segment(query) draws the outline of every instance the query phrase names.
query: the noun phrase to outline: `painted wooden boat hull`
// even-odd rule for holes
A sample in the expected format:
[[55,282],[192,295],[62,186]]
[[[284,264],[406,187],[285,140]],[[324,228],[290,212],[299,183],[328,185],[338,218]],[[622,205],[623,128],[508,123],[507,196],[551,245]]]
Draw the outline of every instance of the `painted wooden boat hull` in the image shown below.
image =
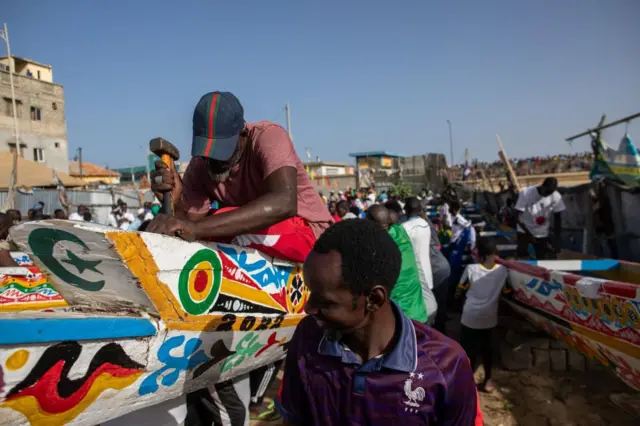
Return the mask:
[[[547,265],[564,265],[568,269],[582,269],[566,261],[542,262],[538,265],[520,262],[500,260],[509,269],[510,281],[513,291],[505,298],[510,306],[541,329],[592,359],[596,360],[611,368],[620,379],[636,390],[640,391],[640,286],[639,275],[635,276],[636,282],[622,282],[553,269]],[[628,265],[622,264],[623,273],[626,277],[640,265]],[[596,275],[597,271],[581,271],[582,274]],[[606,263],[597,261],[602,266]]]
[[303,308],[309,293],[303,281],[301,266],[268,257],[255,250],[214,243],[188,243],[176,238],[147,233],[117,232],[110,228],[73,222],[52,220],[22,224],[11,230],[11,239],[23,254],[16,254],[26,269],[16,275],[0,274],[0,425],[29,425],[97,424],[243,374],[283,358],[296,325],[304,317]]

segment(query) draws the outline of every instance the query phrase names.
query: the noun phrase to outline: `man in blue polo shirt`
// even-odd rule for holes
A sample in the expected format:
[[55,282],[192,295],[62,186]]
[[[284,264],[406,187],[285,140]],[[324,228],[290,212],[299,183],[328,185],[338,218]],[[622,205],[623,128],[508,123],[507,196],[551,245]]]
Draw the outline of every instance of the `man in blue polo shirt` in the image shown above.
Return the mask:
[[401,255],[396,245],[384,228],[370,221],[356,220],[338,222],[320,236],[304,263],[304,276],[311,293],[305,309],[309,315],[298,326],[289,347],[277,407],[286,424],[299,426],[316,425],[390,425],[394,423],[406,425],[448,425],[463,426],[482,425],[475,384],[467,356],[457,343],[424,324],[409,320],[389,298],[400,271]]

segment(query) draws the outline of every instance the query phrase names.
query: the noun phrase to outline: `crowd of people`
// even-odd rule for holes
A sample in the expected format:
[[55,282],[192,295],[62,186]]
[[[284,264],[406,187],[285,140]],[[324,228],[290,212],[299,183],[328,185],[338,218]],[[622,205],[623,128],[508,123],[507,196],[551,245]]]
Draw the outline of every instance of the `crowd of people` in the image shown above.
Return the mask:
[[[160,205],[156,203],[145,202],[141,208],[137,209],[135,215],[129,210],[126,202],[118,199],[116,204],[112,205],[106,225],[125,230],[132,230],[130,231],[144,230],[146,226],[160,211]],[[37,201],[27,213],[26,220],[30,221],[52,219],[59,219],[86,222],[97,223],[95,217],[92,213],[90,207],[81,204],[77,207],[76,212],[72,211],[72,206],[68,205],[63,209],[55,209],[52,215],[44,214],[45,203],[41,201]],[[20,223],[23,219],[22,213],[16,209],[9,209],[5,212],[12,220],[14,224]]]
[[[255,248],[270,256],[304,264],[303,273],[310,295],[304,311],[309,315],[298,324],[285,360],[188,394],[180,423],[244,426],[253,414],[263,419],[280,417],[290,425],[389,424],[396,421],[414,425],[482,425],[482,419],[477,390],[492,392],[490,339],[497,322],[498,298],[506,283],[506,271],[496,263],[496,242],[477,237],[472,223],[464,217],[462,203],[450,187],[442,195],[425,192],[403,199],[373,188],[332,193],[327,197],[315,191],[285,129],[272,122],[246,123],[241,102],[230,92],[205,93],[196,106],[193,118],[192,161],[182,178],[173,166],[158,162],[152,176],[152,190],[161,203],[168,192],[175,201],[172,216],[156,212],[148,204],[134,216],[122,201],[113,207],[109,224],[128,230],[143,230],[194,240],[218,241]],[[517,240],[542,247],[549,242],[549,216],[563,211],[552,181],[525,191],[515,204],[524,237]],[[445,325],[450,298],[467,291],[462,310],[462,346],[446,335]],[[284,376],[276,403],[264,405],[264,393],[283,363]],[[4,240],[14,219],[7,213],[0,216],[0,240]],[[149,424],[166,415],[164,406],[145,408]],[[485,381],[475,384],[473,371],[481,359],[485,369]],[[428,205],[439,208],[435,225],[427,216]],[[76,217],[87,220],[87,209],[80,205]],[[116,420],[123,424],[131,424],[126,415]],[[0,262],[8,248],[0,246]],[[42,219],[36,212],[29,219]],[[172,406],[173,419],[179,410]]]
[[[593,153],[589,152],[574,154],[566,154],[520,158],[514,158],[510,159],[511,166],[516,174],[520,176],[530,175],[549,174],[573,172],[590,171],[593,164]],[[467,178],[481,178],[476,171],[482,169],[488,178],[504,178],[505,174],[504,163],[500,160],[492,162],[484,162],[474,161],[469,166],[462,164],[449,169],[450,179],[454,181],[462,180],[467,168],[472,174]]]

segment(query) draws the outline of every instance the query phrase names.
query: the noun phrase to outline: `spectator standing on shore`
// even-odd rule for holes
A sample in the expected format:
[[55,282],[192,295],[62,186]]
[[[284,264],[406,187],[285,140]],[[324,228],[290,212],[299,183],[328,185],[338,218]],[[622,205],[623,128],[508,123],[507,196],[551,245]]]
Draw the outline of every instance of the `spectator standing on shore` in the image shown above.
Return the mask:
[[[541,186],[532,186],[524,188],[518,197],[515,208],[519,212],[517,233],[517,256],[521,259],[528,258],[528,247],[531,243],[534,247],[537,260],[556,258],[556,254],[560,249],[562,226],[561,213],[566,210],[562,197],[557,191],[558,184],[557,179],[551,177],[545,179]],[[550,229],[552,216],[554,226],[553,239],[550,239]]]
[[336,208],[336,212],[340,219],[341,220],[352,219],[356,219],[359,217],[350,211],[350,205],[348,201],[346,200],[341,200],[337,203]]
[[308,316],[300,322],[289,345],[283,379],[276,405],[287,425],[332,426],[351,424],[431,426],[461,426],[482,425],[482,416],[468,358],[457,343],[428,326],[408,319],[389,298],[400,272],[402,259],[397,246],[387,231],[369,220],[337,222],[320,237],[304,263],[305,284],[310,288],[310,297],[305,307]]
[[491,384],[493,356],[493,331],[497,325],[499,299],[508,277],[508,271],[504,266],[496,264],[497,248],[494,239],[482,238],[478,245],[478,252],[480,263],[467,266],[461,278],[456,297],[466,290],[466,299],[463,306],[461,321],[461,344],[469,358],[474,372],[478,362],[478,358],[482,359],[485,375],[484,381],[478,386],[482,391],[491,392],[496,388]]
[[437,306],[427,282],[423,282],[423,278],[420,273],[411,239],[402,225],[392,223],[388,209],[379,204],[373,206],[366,211],[366,219],[375,222],[388,232],[400,251],[401,255],[401,271],[390,295],[391,300],[398,304],[403,313],[408,317],[419,322],[427,322],[430,315],[436,311]]
[[69,220],[78,221],[85,221],[85,214],[90,212],[88,207],[84,205],[79,205],[77,208],[77,212],[74,212],[69,215]]
[[411,241],[419,274],[424,300],[429,316],[428,323],[431,324],[435,321],[437,311],[440,307],[437,303],[433,291],[434,287],[431,263],[430,251],[431,243],[431,229],[426,219],[426,214],[424,206],[421,200],[416,197],[411,197],[406,200],[405,209],[407,220],[402,224]]

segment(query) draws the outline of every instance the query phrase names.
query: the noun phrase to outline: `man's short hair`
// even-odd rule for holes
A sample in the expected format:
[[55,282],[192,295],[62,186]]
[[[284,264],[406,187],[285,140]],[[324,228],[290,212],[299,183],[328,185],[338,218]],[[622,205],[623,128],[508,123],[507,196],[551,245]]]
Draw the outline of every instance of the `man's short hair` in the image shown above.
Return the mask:
[[343,286],[355,295],[368,295],[374,286],[381,285],[386,289],[389,296],[399,276],[401,265],[401,254],[396,244],[387,231],[379,225],[371,221],[365,220],[346,220],[334,224],[321,235],[314,245],[313,251],[324,254],[335,251],[341,254]]
[[346,209],[348,212],[351,206],[350,203],[346,200],[341,200],[337,202],[336,207],[336,208],[345,209]]
[[396,200],[389,200],[391,201],[387,201],[384,205],[387,209],[394,211],[398,214],[400,215],[403,213],[402,208],[398,201]]
[[419,213],[423,211],[423,208],[421,200],[420,200],[416,197],[410,197],[406,199],[405,208],[407,215],[411,215]]
[[558,185],[558,180],[554,177],[548,177],[546,178],[545,178],[542,184],[542,186],[550,190],[550,191],[554,191],[557,189]]
[[483,237],[479,239],[477,244],[478,254],[481,259],[486,257],[490,255],[498,254],[497,245],[495,239],[490,237]]

